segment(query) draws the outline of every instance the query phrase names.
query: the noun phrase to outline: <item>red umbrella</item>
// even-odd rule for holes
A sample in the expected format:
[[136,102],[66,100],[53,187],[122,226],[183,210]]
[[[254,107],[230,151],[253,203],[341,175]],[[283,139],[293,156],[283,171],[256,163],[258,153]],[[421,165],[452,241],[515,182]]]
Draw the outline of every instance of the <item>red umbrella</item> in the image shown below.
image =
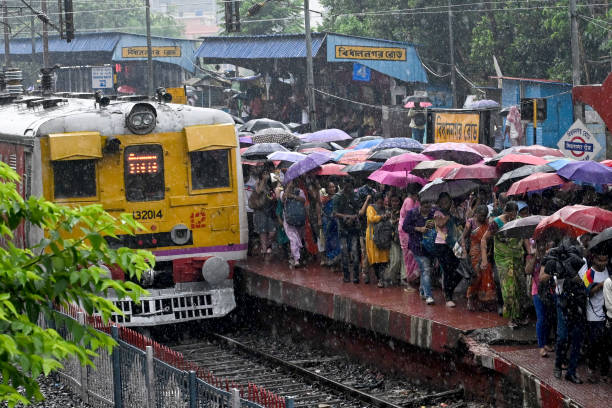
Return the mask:
[[373,180],[381,184],[393,186],[400,188],[406,188],[409,184],[413,183],[417,183],[421,185],[426,185],[427,181],[417,176],[410,174],[405,171],[401,171],[391,172],[380,169],[373,172],[367,179]]
[[520,195],[532,191],[536,191],[559,186],[565,184],[565,180],[560,177],[555,173],[546,173],[538,172],[530,175],[525,178],[513,183],[507,192],[507,195]]
[[524,153],[539,157],[550,156],[561,157],[565,157],[563,153],[560,150],[552,148],[539,145],[532,145],[530,146],[516,146],[513,148],[515,153]]
[[415,166],[421,162],[430,160],[430,157],[419,153],[408,152],[403,154],[389,158],[385,162],[381,169],[387,171],[411,171]]
[[600,163],[608,167],[612,167],[612,160],[603,160],[605,161],[601,161]]
[[336,162],[347,165],[360,163],[365,162],[370,155],[369,149],[365,149],[363,150],[356,150],[348,151],[341,156]]
[[515,169],[524,165],[541,165],[546,164],[549,162],[542,158],[528,154],[511,153],[511,154],[506,155],[498,161],[497,166],[503,172],[510,170]]
[[495,150],[487,145],[474,143],[463,143],[475,150],[483,156],[483,158],[490,158],[496,155],[497,154]]
[[542,220],[535,229],[534,238],[538,238],[544,231],[550,228],[557,228],[562,230],[574,237],[580,236],[585,233],[598,233],[612,226],[612,212],[596,207],[580,205],[567,206]]
[[122,85],[117,88],[117,92],[122,93],[128,94],[132,94],[136,93],[136,91],[134,87],[127,85]]
[[348,173],[341,171],[346,166],[339,164],[329,163],[321,166],[314,174],[324,176],[348,176]]
[[489,181],[496,181],[498,177],[497,168],[480,163],[476,164],[467,166],[463,166],[452,169],[449,173],[444,176],[444,179],[449,180],[470,179],[474,180]]
[[438,178],[443,178],[447,175],[453,170],[457,168],[464,167],[464,165],[460,164],[453,164],[439,168],[429,177],[429,181],[432,181]]

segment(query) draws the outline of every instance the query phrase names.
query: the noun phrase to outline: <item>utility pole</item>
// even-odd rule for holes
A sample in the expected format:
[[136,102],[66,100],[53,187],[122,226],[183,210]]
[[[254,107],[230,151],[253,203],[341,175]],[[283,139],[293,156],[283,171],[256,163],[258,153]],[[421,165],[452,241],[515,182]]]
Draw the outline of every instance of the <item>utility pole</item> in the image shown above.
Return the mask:
[[571,42],[572,64],[572,78],[573,86],[580,85],[581,80],[580,63],[579,45],[578,38],[578,23],[576,15],[576,0],[569,0],[569,7],[571,27]]
[[[48,30],[48,23],[43,20],[42,38],[43,46],[43,68],[50,67],[49,58],[49,53]],[[47,5],[46,0],[41,0],[41,11],[43,15],[47,16]]]
[[451,74],[451,82],[452,100],[452,104],[453,108],[457,108],[457,102],[456,79],[455,65],[454,54],[454,41],[453,32],[452,17],[451,0],[448,0],[448,11],[449,33],[450,54]]
[[316,110],[315,105],[314,82],[313,65],[311,32],[310,27],[310,17],[309,0],[304,0],[304,12],[305,34],[307,57],[307,80],[306,95],[308,99],[308,107],[310,127],[311,132],[316,131]]
[[9,32],[10,28],[8,24],[8,11],[7,4],[6,0],[3,0],[2,3],[3,20],[4,42],[4,49],[5,47],[4,56],[4,64],[7,69],[10,65],[10,39]]
[[151,32],[150,9],[150,0],[146,0],[146,26],[147,48],[147,68],[148,72],[147,77],[147,95],[153,95],[153,74],[154,76],[153,68],[152,55]]

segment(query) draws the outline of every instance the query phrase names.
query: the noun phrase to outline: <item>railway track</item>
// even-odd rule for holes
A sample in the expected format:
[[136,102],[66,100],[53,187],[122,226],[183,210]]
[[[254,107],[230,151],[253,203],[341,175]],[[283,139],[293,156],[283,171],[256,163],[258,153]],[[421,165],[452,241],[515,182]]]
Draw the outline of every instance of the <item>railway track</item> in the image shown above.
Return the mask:
[[295,407],[339,407],[346,408],[370,406],[389,408],[419,407],[445,401],[449,407],[467,406],[463,400],[463,390],[459,389],[438,393],[424,392],[412,384],[404,383],[355,372],[352,364],[342,357],[336,356],[315,355],[288,350],[279,350],[276,344],[264,344],[248,336],[244,337],[240,336],[229,337],[219,334],[210,334],[207,340],[181,344],[171,347],[199,366],[210,371],[216,376],[226,378],[239,386],[246,388],[251,382],[280,396],[293,398]]

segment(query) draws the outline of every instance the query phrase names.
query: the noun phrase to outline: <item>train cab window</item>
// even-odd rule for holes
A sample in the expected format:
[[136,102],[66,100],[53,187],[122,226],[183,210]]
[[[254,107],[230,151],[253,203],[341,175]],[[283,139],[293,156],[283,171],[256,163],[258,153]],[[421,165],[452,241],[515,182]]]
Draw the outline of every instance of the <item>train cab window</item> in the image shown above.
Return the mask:
[[124,151],[124,168],[126,199],[129,201],[157,201],[163,199],[165,190],[163,156],[163,148],[159,145],[137,145],[126,147]]
[[191,172],[191,181],[193,190],[210,189],[217,188],[230,187],[230,182],[229,159],[230,150],[225,149],[221,150],[197,151],[190,152]]
[[89,159],[84,160],[67,160],[53,161],[54,196],[56,199],[73,198],[95,197],[97,192],[96,185],[96,181],[95,160]]

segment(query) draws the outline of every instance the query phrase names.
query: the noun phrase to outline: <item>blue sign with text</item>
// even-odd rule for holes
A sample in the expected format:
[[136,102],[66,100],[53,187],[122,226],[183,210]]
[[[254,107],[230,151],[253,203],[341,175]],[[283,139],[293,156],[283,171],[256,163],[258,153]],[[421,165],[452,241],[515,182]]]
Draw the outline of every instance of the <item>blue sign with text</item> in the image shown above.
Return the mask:
[[358,63],[354,63],[353,66],[353,77],[352,79],[356,81],[360,81],[369,82],[371,78],[371,72],[370,68]]

